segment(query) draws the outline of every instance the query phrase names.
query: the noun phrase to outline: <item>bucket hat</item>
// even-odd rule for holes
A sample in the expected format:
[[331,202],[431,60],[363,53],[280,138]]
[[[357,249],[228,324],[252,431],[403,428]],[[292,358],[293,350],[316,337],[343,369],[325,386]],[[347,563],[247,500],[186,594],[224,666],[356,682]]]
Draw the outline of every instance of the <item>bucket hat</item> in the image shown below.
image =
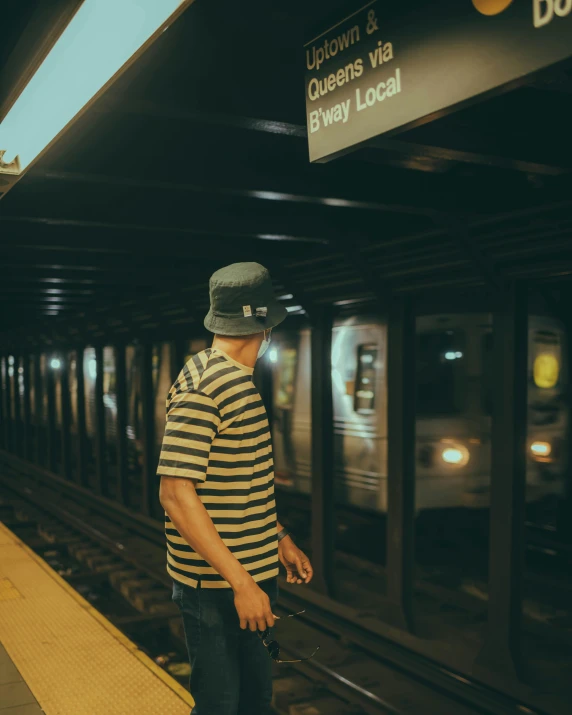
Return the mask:
[[266,268],[255,262],[243,262],[231,264],[218,270],[211,276],[209,284],[210,302],[210,309],[204,320],[205,328],[214,333],[226,336],[243,336],[262,332],[274,327],[283,321],[288,313],[284,306],[276,299],[269,272]]

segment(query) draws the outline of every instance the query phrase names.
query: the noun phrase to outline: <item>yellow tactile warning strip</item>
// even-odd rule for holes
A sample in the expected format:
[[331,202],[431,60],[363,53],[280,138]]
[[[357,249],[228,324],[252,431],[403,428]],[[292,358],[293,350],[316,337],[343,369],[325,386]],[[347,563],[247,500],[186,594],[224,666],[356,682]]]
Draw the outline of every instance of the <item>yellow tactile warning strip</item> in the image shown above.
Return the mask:
[[20,598],[21,595],[9,579],[5,578],[0,578],[0,601],[5,600],[10,600],[16,598]]
[[78,594],[36,554],[0,523],[0,588],[19,595],[3,599],[0,593],[0,640],[47,715],[188,715],[193,700],[188,692],[160,668]]

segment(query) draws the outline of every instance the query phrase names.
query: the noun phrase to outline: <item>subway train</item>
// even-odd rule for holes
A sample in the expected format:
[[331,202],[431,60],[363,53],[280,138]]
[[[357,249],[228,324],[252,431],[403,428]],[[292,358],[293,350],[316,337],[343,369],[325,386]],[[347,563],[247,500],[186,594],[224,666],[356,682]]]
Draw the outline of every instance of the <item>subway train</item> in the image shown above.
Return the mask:
[[[416,511],[462,507],[483,508],[489,505],[490,482],[492,385],[495,367],[492,355],[492,327],[490,314],[444,314],[418,318],[416,354],[417,372],[415,473],[416,472]],[[377,512],[387,511],[387,326],[377,317],[359,316],[338,321],[333,330],[332,351],[335,469],[335,496],[337,503]],[[565,443],[568,416],[565,332],[559,322],[549,317],[531,316],[529,320],[527,474],[527,502],[562,496],[565,489],[566,452]],[[311,486],[310,330],[303,329],[298,332],[277,331],[267,357],[272,364],[273,424],[276,484],[279,489],[309,494]]]
[[[416,355],[417,372],[415,469],[417,511],[463,507],[484,508],[489,505],[492,388],[495,365],[492,356],[492,327],[490,314],[443,314],[418,317]],[[334,409],[335,493],[337,503],[375,512],[387,511],[387,396],[386,375],[387,327],[379,318],[362,315],[339,320],[334,327],[332,343],[332,372]],[[528,381],[527,497],[529,503],[564,495],[567,460],[566,440],[568,413],[567,339],[561,323],[550,317],[531,316],[529,320]],[[272,369],[272,425],[277,489],[305,494],[311,491],[310,329],[293,330],[275,330],[272,343],[264,359]],[[142,422],[139,347],[127,347],[128,443],[130,473],[136,474],[142,466]],[[165,398],[172,381],[169,343],[155,344],[152,358],[156,454],[160,451],[165,419]],[[113,350],[104,349],[104,398],[106,442],[109,462],[115,462],[116,410],[115,377]],[[94,446],[95,422],[94,386],[97,369],[91,347],[84,352],[84,366],[88,441]],[[204,340],[188,341],[187,358],[207,346]],[[73,374],[69,383],[74,394]],[[72,415],[76,410],[72,397]]]

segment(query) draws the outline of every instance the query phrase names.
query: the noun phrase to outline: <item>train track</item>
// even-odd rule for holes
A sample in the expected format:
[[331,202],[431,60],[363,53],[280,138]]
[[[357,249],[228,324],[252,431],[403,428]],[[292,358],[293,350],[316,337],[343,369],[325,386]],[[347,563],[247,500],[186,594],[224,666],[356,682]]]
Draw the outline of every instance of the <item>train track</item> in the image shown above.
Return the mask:
[[[301,618],[288,620],[288,629],[280,639],[285,652],[292,657],[298,657],[321,645],[319,657],[275,672],[275,703],[277,711],[286,715],[370,713],[415,713],[447,715],[467,715],[471,713],[492,713],[500,715],[540,713],[405,649],[320,608],[318,597],[311,606],[291,588],[282,590],[280,604],[290,612],[306,607],[308,612]],[[114,622],[128,631],[152,629],[179,621],[170,599],[170,580],[164,568],[164,541],[161,524],[108,505],[58,479],[34,479],[4,468],[0,476],[7,502],[28,511],[35,528],[51,546],[63,549],[88,567],[89,573],[71,574],[70,582],[84,583],[87,576],[113,585],[134,604],[137,612],[118,616]]]
[[[460,637],[474,643],[480,640],[482,625],[486,621],[488,598],[487,567],[488,549],[462,542],[462,559],[441,560],[433,547],[422,563],[417,563],[414,595],[417,631],[428,638],[446,643],[458,641]],[[549,549],[550,531],[538,527],[530,530],[538,534],[533,544],[529,544],[529,567],[525,574],[526,593],[523,602],[523,634],[534,642],[551,643],[556,647],[572,648],[572,582],[570,578],[571,557],[564,543],[562,550]],[[376,619],[385,620],[385,602],[386,572],[381,557],[374,562],[362,554],[362,545],[374,543],[378,554],[384,553],[385,526],[377,519],[375,534],[371,530],[371,523],[376,517],[357,512],[352,508],[338,507],[337,517],[338,533],[335,555],[338,599],[372,615]],[[303,549],[311,551],[311,544],[304,534],[310,516],[304,510],[305,502],[302,494],[289,495],[294,517],[293,524],[289,520],[288,500],[280,493],[280,518],[297,536],[297,540]],[[352,529],[360,536],[356,540],[344,539]],[[562,575],[559,579],[553,576],[555,560]],[[449,545],[442,546],[446,556]],[[534,572],[530,567],[531,561],[536,566]]]
[[[438,543],[443,530],[443,523],[453,515],[444,516],[440,513],[424,515],[424,526],[417,529],[418,542],[425,547],[423,553],[417,553],[418,563],[422,571],[432,571],[436,567],[449,569],[452,575],[455,571],[455,559],[463,568],[456,568],[459,575],[463,574],[477,581],[486,582],[488,559],[488,545],[484,536],[486,530],[480,522],[478,528],[466,529],[466,514],[459,512],[444,539],[444,546]],[[570,578],[570,570],[572,566],[572,545],[555,539],[555,529],[526,521],[526,545],[528,566],[524,574],[525,582],[544,588],[546,600],[560,596],[560,605],[572,602],[572,582]],[[350,559],[364,560],[374,565],[382,574],[385,552],[386,523],[382,515],[369,514],[347,506],[337,506],[337,553]],[[310,509],[309,498],[304,495],[280,491],[278,496],[282,521],[289,522],[289,513],[293,513],[293,523],[287,524],[295,533],[297,525],[302,527],[298,536],[305,537],[304,529],[308,530]],[[561,575],[557,578],[549,574],[556,571]]]
[[[93,597],[94,590],[108,582],[138,613],[127,613],[115,603],[107,607],[104,615],[130,635],[142,627],[148,629],[153,625],[159,628],[172,621],[179,622],[178,614],[169,597],[168,581],[148,565],[145,572],[133,567],[142,557],[130,552],[123,542],[118,541],[116,528],[111,523],[107,529],[100,518],[96,526],[88,524],[85,512],[81,516],[60,505],[56,506],[42,494],[41,507],[25,488],[23,496],[3,488],[1,509],[3,521],[34,548],[75,587]],[[303,657],[310,644],[320,640],[321,656],[320,660],[293,665],[286,670],[275,667],[275,706],[278,713],[289,715],[293,712],[327,713],[333,715],[347,715],[361,713],[398,713],[403,711],[383,698],[371,686],[389,675],[387,670],[341,645],[330,635],[315,630],[309,622],[300,620],[292,623],[286,638],[295,644],[283,648],[286,658]],[[166,644],[157,653],[144,646],[156,662],[169,662],[163,653],[173,647]],[[417,695],[419,706],[436,697],[428,691]],[[175,624],[173,634],[183,646],[182,634]],[[355,672],[358,677],[348,678],[348,668]],[[464,715],[474,711],[462,707],[460,712]],[[430,712],[447,712],[439,706]],[[278,615],[287,614],[283,608],[277,608]],[[407,705],[413,701],[409,695]]]
[[[72,585],[152,658],[186,686],[184,642],[179,614],[171,600],[167,584],[150,569],[144,571],[134,568],[132,560],[124,560],[109,549],[112,541],[117,549],[121,543],[99,523],[97,529],[86,524],[79,530],[76,515],[66,509],[55,509],[53,503],[41,508],[3,488],[0,492],[0,512],[3,522],[47,561],[50,566]],[[374,694],[342,678],[335,670],[320,663],[317,669],[324,679],[314,676],[314,668],[300,668],[298,673],[289,668],[286,672],[275,671],[275,710],[282,715],[290,715],[290,705],[295,703],[298,708],[314,708],[312,712],[350,715],[356,713],[397,713]],[[297,623],[296,634],[298,644],[311,637],[312,629]],[[149,632],[165,630],[170,627],[169,635],[151,637]],[[286,657],[297,657],[298,650],[285,648]],[[344,692],[353,688],[353,698],[343,698]],[[364,708],[357,706],[357,699],[368,700]],[[108,585],[116,592],[110,597]],[[129,551],[124,551],[124,558],[129,559]],[[277,609],[278,614],[287,612]]]

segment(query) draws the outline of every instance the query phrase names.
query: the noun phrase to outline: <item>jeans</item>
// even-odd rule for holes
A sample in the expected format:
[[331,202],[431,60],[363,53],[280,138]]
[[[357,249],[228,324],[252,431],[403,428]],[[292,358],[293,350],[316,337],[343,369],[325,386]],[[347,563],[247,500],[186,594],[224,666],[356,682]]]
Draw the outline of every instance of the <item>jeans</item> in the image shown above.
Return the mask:
[[[234,603],[234,592],[230,589],[204,589],[199,586],[195,589],[174,580],[172,598],[181,610],[191,670],[190,688],[195,704],[190,715],[271,715],[272,683],[272,661],[256,632],[241,629]],[[269,596],[272,608],[276,604],[278,593],[277,579],[273,578],[258,584]]]

